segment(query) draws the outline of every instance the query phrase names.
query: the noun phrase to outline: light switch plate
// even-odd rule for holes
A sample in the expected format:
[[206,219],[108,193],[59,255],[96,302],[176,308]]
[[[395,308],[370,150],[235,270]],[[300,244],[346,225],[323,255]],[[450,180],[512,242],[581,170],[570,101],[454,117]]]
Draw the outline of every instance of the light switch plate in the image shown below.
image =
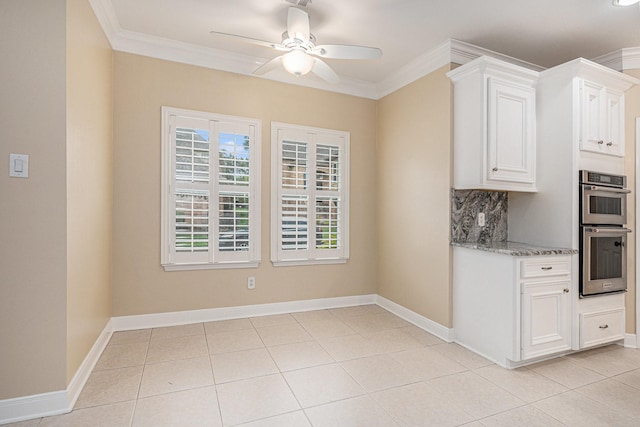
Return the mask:
[[29,174],[29,156],[24,154],[16,154],[10,153],[9,177],[27,178]]

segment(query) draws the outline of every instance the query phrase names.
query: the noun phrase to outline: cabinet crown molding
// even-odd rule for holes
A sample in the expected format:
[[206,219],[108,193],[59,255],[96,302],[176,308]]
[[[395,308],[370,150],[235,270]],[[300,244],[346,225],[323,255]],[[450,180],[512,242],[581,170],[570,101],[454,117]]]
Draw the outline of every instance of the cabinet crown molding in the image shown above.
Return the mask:
[[540,79],[557,78],[582,78],[589,81],[597,81],[610,88],[623,92],[640,82],[637,78],[614,70],[608,67],[583,58],[579,58],[549,69],[539,73]]
[[516,80],[528,85],[534,85],[537,80],[540,72],[494,58],[487,56],[482,56],[447,73],[447,75],[454,83],[478,72],[483,74],[496,75],[507,75],[510,80]]

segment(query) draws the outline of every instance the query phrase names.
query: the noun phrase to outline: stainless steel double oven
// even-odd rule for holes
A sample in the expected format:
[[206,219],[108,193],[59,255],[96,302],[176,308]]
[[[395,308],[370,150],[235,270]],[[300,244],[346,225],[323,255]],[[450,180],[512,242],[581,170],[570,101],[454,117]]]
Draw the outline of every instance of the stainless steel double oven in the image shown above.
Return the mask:
[[627,235],[632,230],[626,229],[627,196],[630,191],[626,189],[626,177],[583,170],[580,175],[580,297],[587,297],[626,291],[627,285],[626,281]]

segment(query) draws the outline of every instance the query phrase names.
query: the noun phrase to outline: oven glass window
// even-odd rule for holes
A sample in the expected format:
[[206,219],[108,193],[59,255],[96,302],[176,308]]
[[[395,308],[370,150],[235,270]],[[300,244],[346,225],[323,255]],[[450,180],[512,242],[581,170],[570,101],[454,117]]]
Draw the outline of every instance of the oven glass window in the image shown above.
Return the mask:
[[590,273],[590,280],[622,278],[623,256],[623,245],[621,237],[590,237],[591,246]]
[[593,214],[622,215],[622,199],[617,197],[591,196],[589,198],[589,212]]

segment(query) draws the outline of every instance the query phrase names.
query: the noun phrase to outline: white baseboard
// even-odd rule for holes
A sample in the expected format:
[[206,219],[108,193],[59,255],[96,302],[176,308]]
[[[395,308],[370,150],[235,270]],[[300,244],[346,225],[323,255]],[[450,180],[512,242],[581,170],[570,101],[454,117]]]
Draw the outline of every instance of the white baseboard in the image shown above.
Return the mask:
[[113,330],[111,325],[112,321],[110,319],[101,333],[67,387],[67,391],[70,411],[74,407],[75,403],[95,366],[108,343],[113,333]]
[[452,342],[453,330],[437,323],[402,306],[376,294],[364,295],[242,306],[166,313],[114,317],[109,321],[65,390],[4,400],[0,400],[0,425],[14,422],[66,413],[71,411],[80,393],[108,342],[114,332],[222,320],[271,315],[372,304],[376,304],[428,332],[448,342]]
[[379,295],[378,294],[375,303],[396,315],[424,330],[438,337],[447,342],[453,342],[453,329],[448,328],[406,308],[398,304]]
[[46,393],[4,400],[0,400],[0,425],[48,416],[63,414],[71,411],[90,374],[111,337],[112,331],[109,321],[94,344],[81,365],[65,390]]
[[9,399],[0,400],[0,425],[46,416],[59,415],[70,411],[68,404],[68,394],[66,390],[51,392]]
[[624,347],[628,348],[632,348],[636,349],[640,347],[638,347],[638,342],[637,335],[635,334],[625,334],[624,341]]
[[376,294],[318,299],[254,305],[174,312],[142,315],[122,316],[112,318],[112,326],[114,331],[121,331],[180,325],[185,324],[252,317],[324,309],[363,305],[376,303]]

